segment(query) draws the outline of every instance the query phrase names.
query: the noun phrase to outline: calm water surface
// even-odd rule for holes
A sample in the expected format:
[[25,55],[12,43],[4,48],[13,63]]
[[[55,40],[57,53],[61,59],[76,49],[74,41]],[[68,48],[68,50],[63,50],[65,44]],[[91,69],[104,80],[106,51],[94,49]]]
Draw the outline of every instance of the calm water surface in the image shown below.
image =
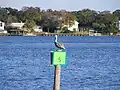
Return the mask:
[[[59,37],[60,42],[64,42],[67,50],[67,54],[68,66],[66,67],[62,67],[61,76],[61,90],[120,90],[120,37]],[[54,42],[53,44],[54,37],[0,37],[0,90],[53,90],[54,68],[55,67],[50,66],[50,51],[55,49]]]

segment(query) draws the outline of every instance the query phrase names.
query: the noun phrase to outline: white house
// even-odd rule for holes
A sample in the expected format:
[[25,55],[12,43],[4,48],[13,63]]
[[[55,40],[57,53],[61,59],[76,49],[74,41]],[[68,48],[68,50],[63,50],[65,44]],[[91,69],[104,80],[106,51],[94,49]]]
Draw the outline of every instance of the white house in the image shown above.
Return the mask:
[[78,24],[80,24],[76,21],[74,21],[74,24],[70,27],[68,27],[68,30],[73,31],[79,31]]
[[36,26],[35,28],[34,26],[34,31],[37,32],[42,32],[43,31],[41,26]]
[[4,30],[5,23],[0,21],[0,30]]
[[120,32],[120,20],[119,22],[119,26],[118,24],[119,30]]
[[0,21],[0,33],[7,33],[7,32],[4,27],[5,27],[5,23]]
[[67,30],[74,31],[79,31],[79,28],[78,27],[79,23],[75,20],[74,19],[74,24],[71,26],[65,25],[62,27],[67,27],[69,29]]
[[95,30],[89,30],[89,36],[101,36],[101,33],[100,33]]

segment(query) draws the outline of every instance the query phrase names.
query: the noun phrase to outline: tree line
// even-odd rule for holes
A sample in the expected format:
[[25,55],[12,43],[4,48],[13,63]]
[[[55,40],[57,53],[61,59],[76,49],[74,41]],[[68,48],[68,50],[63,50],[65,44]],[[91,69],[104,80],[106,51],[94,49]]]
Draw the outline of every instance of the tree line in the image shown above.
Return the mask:
[[[2,21],[6,23],[7,24],[9,24],[13,22],[23,22],[25,23],[24,28],[26,28],[28,30],[33,31],[33,28],[37,25],[42,27],[44,32],[55,32],[55,30],[61,30],[61,32],[66,32],[68,27],[72,26],[73,25],[75,20],[79,22],[79,30],[82,31],[87,31],[91,29],[93,29],[98,32],[105,34],[115,33],[113,34],[115,34],[120,31],[119,30],[118,23],[120,19],[120,9],[113,11],[115,12],[105,11],[98,11],[87,9],[85,9],[77,11],[71,11],[61,10],[59,11],[50,9],[44,10],[38,7],[24,7],[20,10],[9,7],[4,7],[6,8],[0,7],[0,21]],[[63,26],[66,25],[67,27]]]

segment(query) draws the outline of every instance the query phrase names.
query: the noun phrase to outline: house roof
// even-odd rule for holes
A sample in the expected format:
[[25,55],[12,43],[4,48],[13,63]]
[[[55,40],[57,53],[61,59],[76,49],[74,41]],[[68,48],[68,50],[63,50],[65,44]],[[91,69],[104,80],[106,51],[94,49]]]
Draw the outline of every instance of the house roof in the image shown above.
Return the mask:
[[10,26],[20,28],[22,28],[25,23],[11,23]]

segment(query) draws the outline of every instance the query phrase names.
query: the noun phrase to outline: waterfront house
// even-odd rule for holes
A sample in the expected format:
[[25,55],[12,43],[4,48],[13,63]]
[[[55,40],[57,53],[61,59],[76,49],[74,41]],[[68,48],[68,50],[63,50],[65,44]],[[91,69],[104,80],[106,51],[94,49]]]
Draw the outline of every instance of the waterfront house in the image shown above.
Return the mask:
[[8,33],[11,35],[25,35],[27,32],[27,30],[24,30],[23,27],[25,23],[21,23],[23,22],[19,23],[12,23],[8,25],[7,26]]
[[37,32],[43,32],[42,27],[40,26],[36,26],[35,28],[34,26],[34,31]]
[[23,22],[19,23],[12,23],[8,26],[15,28],[22,29],[22,27],[23,27],[25,23],[21,23]]
[[80,24],[76,21],[74,21],[74,24],[70,27],[68,27],[68,30],[72,31],[76,31],[74,32],[79,31],[78,24]]
[[4,26],[5,28],[5,23],[0,21],[0,33],[7,33],[7,30],[5,30]]
[[89,36],[101,36],[101,33],[97,32],[97,30],[89,30]]
[[119,22],[119,25],[118,26],[120,32],[120,20]]
[[62,26],[65,27],[69,28],[68,29],[68,30],[78,32],[79,30],[78,25],[80,24],[75,20],[74,19],[74,24],[72,26],[66,25]]

